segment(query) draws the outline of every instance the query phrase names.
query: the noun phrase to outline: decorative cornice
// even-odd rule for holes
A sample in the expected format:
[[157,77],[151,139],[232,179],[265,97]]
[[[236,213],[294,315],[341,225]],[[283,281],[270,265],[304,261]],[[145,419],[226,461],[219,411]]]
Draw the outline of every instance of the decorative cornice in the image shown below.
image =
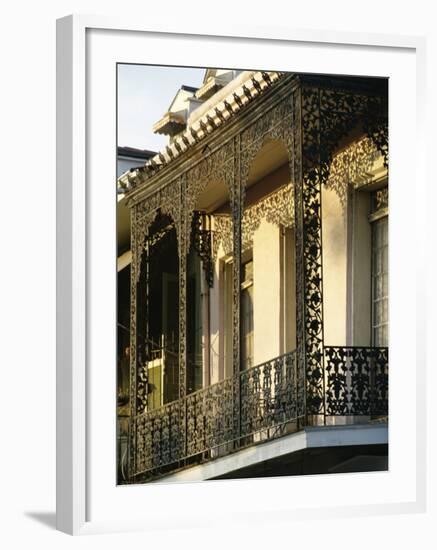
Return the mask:
[[[239,109],[239,116],[225,117],[225,124],[221,124],[219,131],[212,131],[205,137],[193,144],[184,134],[181,139],[189,140],[189,146],[184,148],[183,152],[172,161],[162,166],[153,174],[146,177],[141,171],[136,170],[122,176],[119,180],[119,185],[123,179],[123,185],[127,190],[127,178],[136,179],[137,185],[126,193],[127,206],[131,207],[136,203],[147,199],[180,175],[195,169],[197,165],[204,162],[212,155],[259,119],[265,116],[266,112],[273,108],[279,103],[285,100],[292,90],[299,86],[299,75],[289,74],[277,79],[274,86],[264,90],[262,94],[262,101],[257,101],[258,96],[250,102],[250,108]],[[154,159],[150,162],[154,164]]]
[[212,134],[246,108],[253,100],[262,95],[275,83],[282,77],[284,73],[270,72],[258,72],[216,105],[215,105],[181,135],[176,137],[174,141],[152,159],[146,163],[144,167],[137,168],[119,177],[119,184],[128,197],[134,190],[143,186],[147,181],[148,185],[154,177],[166,167],[180,157],[186,156],[187,152],[191,150],[208,136]]
[[334,190],[339,198],[342,205],[346,205],[347,191],[350,186],[357,187],[360,185],[370,183],[374,178],[374,170],[375,162],[381,157],[381,153],[378,149],[373,141],[368,137],[364,137],[350,145],[333,157],[330,169],[329,176],[326,183],[327,188]]

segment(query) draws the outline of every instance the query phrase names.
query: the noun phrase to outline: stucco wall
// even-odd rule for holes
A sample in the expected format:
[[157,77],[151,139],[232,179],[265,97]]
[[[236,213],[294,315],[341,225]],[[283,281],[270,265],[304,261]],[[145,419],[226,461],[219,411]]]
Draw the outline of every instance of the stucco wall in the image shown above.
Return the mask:
[[281,311],[280,302],[280,231],[278,226],[262,220],[260,226],[254,235],[253,246],[254,278],[254,365],[259,364],[280,355],[280,315]]
[[322,231],[323,253],[323,295],[324,331],[325,345],[346,345],[347,335],[347,252],[348,241],[347,236],[347,201],[341,199],[335,190],[324,187],[322,191]]

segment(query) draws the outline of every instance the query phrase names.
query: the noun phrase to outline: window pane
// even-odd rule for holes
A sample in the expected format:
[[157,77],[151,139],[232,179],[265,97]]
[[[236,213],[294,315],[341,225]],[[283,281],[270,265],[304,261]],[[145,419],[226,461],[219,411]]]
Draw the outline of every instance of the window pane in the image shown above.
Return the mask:
[[372,312],[373,342],[375,346],[388,346],[388,245],[388,217],[386,216],[372,223],[372,271],[373,305]]
[[242,291],[241,299],[242,317],[242,364],[243,368],[250,368],[253,364],[253,286],[249,286]]

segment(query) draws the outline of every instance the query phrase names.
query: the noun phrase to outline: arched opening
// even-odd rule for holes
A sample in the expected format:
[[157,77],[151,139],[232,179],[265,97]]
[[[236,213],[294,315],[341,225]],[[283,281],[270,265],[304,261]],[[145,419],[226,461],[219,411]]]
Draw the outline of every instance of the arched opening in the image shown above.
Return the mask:
[[187,363],[186,369],[187,377],[187,394],[190,394],[202,388],[208,380],[209,365],[208,340],[209,308],[209,288],[212,283],[211,252],[211,243],[210,220],[208,214],[196,204],[192,217],[190,244],[187,257],[187,267],[186,290],[187,294],[186,325]]
[[296,338],[296,296],[294,218],[294,194],[290,174],[288,151],[282,142],[275,140],[266,140],[252,161],[245,186],[244,201],[242,211],[242,231],[240,313],[241,362],[240,367],[241,433],[250,441],[260,441],[269,436],[269,429],[273,423],[284,429],[296,418],[296,364],[295,360]]
[[222,180],[211,180],[196,199],[192,221],[190,245],[187,261],[187,393],[193,392],[232,375],[232,310],[233,306],[232,293],[232,265],[233,249],[232,220],[229,197],[229,190]]
[[241,368],[245,369],[294,350],[296,346],[295,249],[294,218],[294,192],[290,176],[289,159],[288,151],[283,143],[277,140],[266,139],[251,163],[245,188],[242,221],[241,288]]
[[179,268],[177,238],[175,224],[169,216],[158,212],[157,217],[150,227],[144,245],[145,249],[142,256],[141,276],[138,292],[138,299],[146,305],[142,310],[137,328],[138,347],[143,368],[147,368],[147,410],[159,408],[165,404],[178,399],[179,395],[178,357],[179,347]]

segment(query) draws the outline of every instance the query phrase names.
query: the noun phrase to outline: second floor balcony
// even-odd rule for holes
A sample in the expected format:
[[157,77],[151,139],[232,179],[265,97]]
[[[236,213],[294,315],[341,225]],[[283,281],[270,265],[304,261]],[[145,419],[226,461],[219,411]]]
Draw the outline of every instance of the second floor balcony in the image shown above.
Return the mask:
[[154,410],[131,418],[130,423],[130,435],[135,441],[135,453],[133,459],[135,465],[134,480],[152,480],[172,472],[234,453],[246,447],[297,432],[307,426],[338,425],[386,420],[388,413],[388,348],[335,347],[329,346],[324,351],[322,414],[307,414],[304,378],[298,367],[295,351],[288,353],[264,363],[244,370],[237,375],[190,394],[183,399],[174,401]]
[[388,188],[385,84],[379,81],[294,75],[249,75],[239,98],[237,90],[222,106],[209,114],[178,154],[169,155],[160,167],[151,165],[137,176],[128,196],[131,219],[132,261],[128,278],[119,288],[126,289],[123,325],[129,328],[119,341],[129,352],[124,394],[131,396],[124,425],[125,482],[136,483],[150,480],[312,428],[381,422],[388,414]]

